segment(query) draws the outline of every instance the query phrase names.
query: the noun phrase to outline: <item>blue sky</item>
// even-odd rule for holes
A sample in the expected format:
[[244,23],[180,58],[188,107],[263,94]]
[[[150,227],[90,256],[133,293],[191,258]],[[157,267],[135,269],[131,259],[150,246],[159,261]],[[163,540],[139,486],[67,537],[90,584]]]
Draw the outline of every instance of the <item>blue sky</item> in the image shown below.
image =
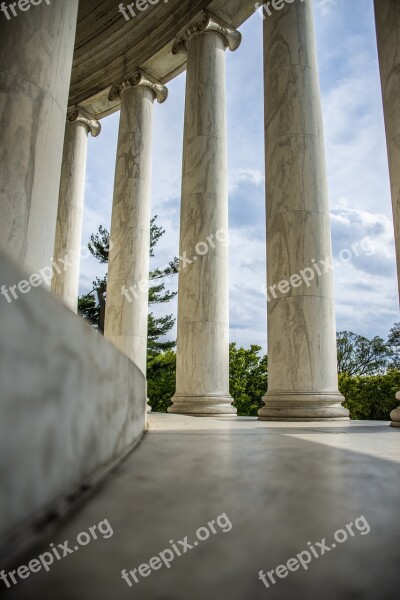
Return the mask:
[[[370,0],[313,0],[314,7],[325,133],[335,270],[334,274],[338,331],[346,329],[370,337],[377,335],[386,336],[393,323],[399,320],[392,217],[386,148],[374,25],[373,4]],[[227,67],[230,247],[230,339],[242,345],[258,344],[266,350],[266,300],[262,290],[265,285],[265,231],[262,42],[262,18],[255,13],[240,29],[243,36],[242,46],[235,53],[227,52]],[[178,253],[185,78],[183,74],[168,84],[169,98],[163,105],[155,104],[153,143],[153,187],[152,212],[166,231],[156,250],[154,266],[161,266]],[[84,223],[82,244],[87,244],[91,233],[101,224],[110,227],[115,159],[119,113],[103,120],[101,137],[89,141]],[[81,262],[81,292],[91,290],[94,277],[103,273],[104,268],[91,258]],[[176,301],[153,310],[157,314],[176,313]],[[351,249],[367,237],[370,244],[362,243],[369,251]],[[177,281],[168,287],[176,289]]]

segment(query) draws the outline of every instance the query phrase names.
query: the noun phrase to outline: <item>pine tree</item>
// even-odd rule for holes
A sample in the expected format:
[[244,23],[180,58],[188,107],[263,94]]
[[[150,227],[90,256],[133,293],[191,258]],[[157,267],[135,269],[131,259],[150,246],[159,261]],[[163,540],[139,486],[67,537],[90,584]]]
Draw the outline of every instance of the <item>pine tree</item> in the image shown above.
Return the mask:
[[[78,298],[78,309],[82,317],[92,322],[95,328],[104,331],[105,297],[107,282],[107,274],[101,279],[97,277],[93,282],[93,291]],[[157,318],[150,312],[148,318],[148,357],[154,356],[160,352],[172,349],[175,345],[175,341],[159,341],[164,336],[174,327],[175,320],[172,314]],[[179,261],[176,256],[165,268],[155,269],[149,273],[149,282],[156,281],[153,285],[149,284],[149,305],[167,303],[175,297],[177,293],[166,290],[165,283],[161,280],[176,274],[179,266]],[[106,228],[100,226],[96,234],[92,234],[88,246],[91,253],[102,265],[108,263],[109,251],[109,233]],[[150,234],[150,257],[154,257],[154,249],[160,239],[166,231],[156,224],[157,215],[151,219]]]

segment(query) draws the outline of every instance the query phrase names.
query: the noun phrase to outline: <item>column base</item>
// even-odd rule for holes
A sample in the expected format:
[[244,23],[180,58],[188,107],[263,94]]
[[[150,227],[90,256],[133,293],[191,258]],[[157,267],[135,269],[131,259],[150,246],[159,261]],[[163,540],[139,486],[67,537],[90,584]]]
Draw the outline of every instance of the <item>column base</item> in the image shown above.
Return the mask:
[[[400,405],[399,407],[391,411],[390,415],[391,421],[391,426],[400,428]],[[400,392],[396,392],[396,399],[400,401]]]
[[294,394],[272,392],[268,393],[262,398],[266,406],[258,410],[258,420],[281,421],[318,421],[322,420],[345,421],[349,421],[349,411],[341,405],[345,399],[339,392],[330,394],[292,393]]
[[173,405],[167,409],[169,413],[203,417],[235,417],[238,411],[232,406],[233,398],[230,396],[185,396],[175,395],[172,399]]

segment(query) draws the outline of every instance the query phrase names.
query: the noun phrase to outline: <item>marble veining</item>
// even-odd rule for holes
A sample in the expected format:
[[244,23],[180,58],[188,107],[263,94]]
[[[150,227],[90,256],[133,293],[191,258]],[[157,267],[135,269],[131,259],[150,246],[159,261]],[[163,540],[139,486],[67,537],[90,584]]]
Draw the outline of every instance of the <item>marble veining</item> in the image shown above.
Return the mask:
[[[396,250],[398,282],[400,296],[400,106],[399,102],[400,94],[400,4],[395,0],[389,0],[383,1],[375,0],[375,14],[382,93],[388,153],[395,240]],[[400,428],[400,407],[391,413],[392,425]],[[400,401],[400,392],[396,396]]]
[[[306,268],[313,267],[313,261],[332,261],[328,199],[319,86],[311,0],[287,6],[264,21],[265,83],[265,112],[267,235],[267,262],[268,286],[275,285]],[[264,399],[265,406],[259,410],[259,418],[273,420],[277,419],[348,418],[348,411],[340,405],[344,399],[338,391],[336,356],[335,319],[332,272],[330,268],[320,276],[314,276],[309,285],[292,286],[286,294],[276,289],[276,297],[267,302],[268,320],[269,387]]]
[[68,116],[66,124],[57,218],[54,254],[54,261],[68,258],[70,266],[66,269],[62,269],[60,274],[56,269],[53,273],[51,288],[58,298],[76,314],[79,286],[80,253],[83,218],[85,183],[88,137],[89,132],[96,138],[100,133],[101,127],[99,122],[77,106]]
[[[240,43],[240,34],[227,28],[207,13],[202,13],[176,40],[173,51],[178,53],[184,49],[187,53],[187,68],[180,235],[180,255],[186,254],[193,262],[181,269],[179,276],[178,303],[177,362],[176,391],[169,412],[203,415],[234,415],[237,411],[231,406],[232,400],[229,394],[229,279],[228,245],[220,242],[213,247],[207,237],[216,235],[218,231],[228,232],[228,210],[225,63],[225,48],[236,49]],[[200,255],[196,252],[199,243],[204,243],[207,252]]]
[[2,140],[0,152],[0,202],[2,209],[0,224],[0,241],[4,251],[25,266],[26,270],[33,272],[50,265],[53,256],[65,121],[74,46],[78,0],[68,0],[68,2],[55,2],[38,6],[27,15],[20,15],[9,22],[2,18],[0,24],[0,124]]
[[[148,292],[144,284],[148,281],[149,267],[151,202],[151,148],[153,105],[155,99],[163,103],[167,97],[167,90],[164,86],[138,69],[132,77],[114,86],[111,95],[118,94],[121,99],[121,110],[117,151],[111,228],[110,237],[111,245],[109,257],[105,328],[105,336],[136,364],[142,372],[146,374],[147,344]],[[136,293],[124,295],[122,289],[136,289]]]

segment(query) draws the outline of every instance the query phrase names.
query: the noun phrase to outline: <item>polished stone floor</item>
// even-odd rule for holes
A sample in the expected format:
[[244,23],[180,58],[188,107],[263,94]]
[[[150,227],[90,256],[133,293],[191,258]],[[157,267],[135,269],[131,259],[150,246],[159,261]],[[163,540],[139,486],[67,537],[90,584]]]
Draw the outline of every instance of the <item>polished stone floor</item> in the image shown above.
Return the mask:
[[[48,550],[50,541],[59,544],[69,539],[72,549],[78,534],[106,518],[114,533],[107,539],[97,539],[52,565],[49,571],[32,574],[8,591],[0,581],[3,597],[31,600],[122,600],[130,598],[145,600],[260,600],[264,599],[387,600],[398,598],[400,554],[400,431],[383,422],[270,423],[249,418],[211,419],[154,414],[150,418],[150,428],[139,446],[102,485],[95,495],[43,545],[30,551],[21,564]],[[309,548],[308,542],[323,555],[312,559],[305,571],[301,566],[281,579],[273,575],[276,583],[268,588],[259,580],[259,570],[270,571]],[[171,546],[170,539],[183,551],[173,559],[169,569],[164,564],[144,577],[135,572],[139,582],[130,587],[121,577],[121,569],[133,570]],[[216,533],[183,552],[184,545],[177,542],[187,537],[189,544],[196,539],[196,530],[213,520]],[[325,537],[325,546],[332,546],[335,532],[340,528],[348,538],[327,551],[317,544]],[[351,534],[345,526],[358,520]],[[215,519],[225,513],[227,518]]]

